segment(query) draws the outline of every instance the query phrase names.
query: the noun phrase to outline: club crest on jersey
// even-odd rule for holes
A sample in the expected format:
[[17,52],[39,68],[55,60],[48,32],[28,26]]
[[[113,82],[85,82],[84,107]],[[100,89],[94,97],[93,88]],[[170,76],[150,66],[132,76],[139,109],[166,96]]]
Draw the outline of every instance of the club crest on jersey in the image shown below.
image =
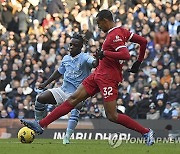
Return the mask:
[[121,36],[116,35],[115,38],[116,39],[112,41],[114,42],[118,42],[123,40],[119,37]]

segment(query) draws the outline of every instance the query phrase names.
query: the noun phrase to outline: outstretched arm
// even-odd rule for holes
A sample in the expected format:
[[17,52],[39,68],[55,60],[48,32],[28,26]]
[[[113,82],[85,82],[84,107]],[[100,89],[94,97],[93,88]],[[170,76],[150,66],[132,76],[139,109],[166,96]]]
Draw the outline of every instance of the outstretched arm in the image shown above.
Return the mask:
[[130,40],[131,42],[138,43],[140,45],[140,49],[138,58],[136,62],[134,63],[129,71],[133,73],[137,73],[141,64],[142,60],[143,61],[146,49],[147,44],[147,40],[143,37],[136,34],[133,34],[132,38]]
[[139,54],[138,61],[141,62],[143,61],[146,49],[147,44],[147,40],[143,37],[136,34],[133,34],[132,39],[131,37],[130,42],[132,42],[136,43],[140,45],[140,50]]
[[61,77],[62,75],[62,73],[61,75],[57,69],[56,72],[55,70],[51,76],[50,76],[48,80],[47,80],[39,86],[40,89],[44,89],[48,84],[57,79]]

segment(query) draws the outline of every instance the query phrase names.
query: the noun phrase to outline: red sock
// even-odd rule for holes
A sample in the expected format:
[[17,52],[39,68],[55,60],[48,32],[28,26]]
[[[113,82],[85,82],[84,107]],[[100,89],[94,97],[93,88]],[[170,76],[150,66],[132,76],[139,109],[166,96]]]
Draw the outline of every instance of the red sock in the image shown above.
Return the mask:
[[71,111],[71,110],[75,107],[68,102],[70,101],[66,101],[54,109],[51,113],[41,120],[40,121],[39,123],[42,128],[45,127],[49,126],[48,125],[62,116],[65,115]]
[[129,117],[129,116],[122,114],[118,114],[118,116],[117,123],[118,123],[128,128],[136,131],[142,134],[144,134],[150,131],[149,130],[149,129],[144,127],[138,123],[134,120]]

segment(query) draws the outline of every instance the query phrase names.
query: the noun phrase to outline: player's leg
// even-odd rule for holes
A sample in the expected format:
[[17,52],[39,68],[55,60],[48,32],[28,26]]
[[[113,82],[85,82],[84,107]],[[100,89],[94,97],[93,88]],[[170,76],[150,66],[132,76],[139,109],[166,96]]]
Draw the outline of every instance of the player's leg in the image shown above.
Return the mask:
[[65,115],[71,111],[76,105],[82,101],[83,101],[89,97],[89,95],[86,91],[86,90],[83,85],[80,85],[77,90],[76,90],[74,94],[73,94],[63,103],[57,107],[47,116],[38,123],[41,125],[42,129],[43,127],[47,127],[48,125],[62,116]]
[[36,120],[40,120],[44,118],[47,114],[46,106],[48,106],[45,104],[56,104],[56,101],[52,93],[50,92],[52,91],[47,90],[45,91],[44,92],[39,94],[40,95],[37,95],[35,103],[35,118]]
[[80,110],[82,107],[84,103],[85,102],[82,102],[76,106],[72,111],[71,109],[71,114],[69,119],[68,121],[67,130],[66,128],[66,133],[63,139],[63,144],[69,144],[70,142],[70,138],[75,129],[75,128],[77,125],[79,118]]
[[[83,103],[78,104],[75,108],[76,109],[71,110],[71,115],[68,121],[68,126],[66,130],[66,135],[65,135],[63,140],[63,144],[68,144],[70,142],[70,138],[72,134],[73,133],[75,128],[77,124],[79,119],[79,115],[80,111],[79,110],[82,106],[81,104]],[[52,88],[54,89],[49,89],[49,90],[53,95],[57,103],[57,105],[63,104],[61,103],[63,102],[71,95],[66,93],[62,90],[60,89],[62,88]]]
[[48,115],[44,118],[38,122],[39,121],[31,121],[23,119],[20,120],[24,125],[33,130],[38,134],[42,134],[43,132],[43,128],[48,126],[48,125],[62,116],[63,116],[70,112],[76,105],[82,101],[83,101],[89,97],[89,95],[86,91],[85,87],[82,85],[81,84],[78,88],[67,100],[57,107]]
[[116,101],[114,100],[115,101],[105,102],[104,101],[104,106],[107,117],[110,121],[120,124],[128,128],[136,131],[142,134],[146,134],[145,133],[149,132],[149,129],[145,128],[136,122],[136,121],[132,119],[128,116],[124,114],[117,113],[116,106]]
[[73,133],[75,128],[77,125],[79,119],[79,115],[80,111],[77,109],[72,109],[71,111],[71,115],[68,121],[68,125],[66,131],[66,133],[63,139],[63,144],[69,144],[70,142],[70,138],[72,134]]
[[83,85],[80,85],[74,94],[73,94],[63,103],[57,107],[47,116],[38,122],[36,121],[31,121],[22,119],[21,122],[26,126],[30,128],[36,132],[36,133],[41,134],[43,133],[43,128],[48,126],[48,125],[62,116],[67,114],[68,113],[80,102],[88,98],[89,96],[89,95],[86,91],[86,90]]
[[145,137],[147,145],[151,145],[155,143],[154,142],[153,131],[150,129],[144,127],[128,116],[124,114],[117,113],[116,106],[116,101],[114,100],[115,101],[104,102],[104,106],[107,117],[110,121],[120,124],[132,130],[134,130],[140,133]]
[[[66,134],[63,140],[63,144],[68,144],[69,142],[70,137],[72,133],[73,133],[76,126],[78,122],[79,116],[80,111],[79,113],[79,111],[82,107],[84,103],[82,102],[78,104],[71,112],[71,116],[68,122],[68,126],[66,132]],[[90,95],[88,96],[92,96],[96,93],[99,92],[99,89],[95,81],[94,80],[94,74],[91,74],[90,76],[83,81],[83,85],[85,89],[85,91]]]
[[46,117],[39,122],[39,125],[40,123],[41,127],[45,127],[49,125],[52,122],[64,115],[68,113],[76,106],[81,102],[85,100],[90,96],[92,96],[98,92],[99,92],[99,90],[98,86],[95,81],[94,78],[95,75],[92,73],[91,75],[86,78],[83,82],[71,96],[63,103],[55,109]]
[[136,131],[142,134],[142,135],[147,134],[148,134],[148,137],[149,143],[146,144],[152,145],[154,142],[154,138],[152,133],[150,129],[144,127],[128,116],[124,114],[117,113],[117,110],[116,105],[117,105],[116,101],[118,94],[118,83],[115,81],[110,80],[106,79],[99,78],[97,84],[98,84],[102,94],[103,94],[104,102],[104,106],[107,117],[110,121],[120,124],[128,128]]
[[84,83],[80,85],[77,89],[67,100],[57,107],[47,116],[43,119],[38,122],[37,121],[21,120],[20,121],[26,126],[30,128],[36,132],[36,133],[41,134],[43,133],[43,128],[48,126],[48,125],[62,116],[67,114],[68,113],[79,103],[85,100],[90,96],[92,96],[96,93],[99,92],[99,89],[95,81],[94,80],[94,74],[92,74],[82,82]]

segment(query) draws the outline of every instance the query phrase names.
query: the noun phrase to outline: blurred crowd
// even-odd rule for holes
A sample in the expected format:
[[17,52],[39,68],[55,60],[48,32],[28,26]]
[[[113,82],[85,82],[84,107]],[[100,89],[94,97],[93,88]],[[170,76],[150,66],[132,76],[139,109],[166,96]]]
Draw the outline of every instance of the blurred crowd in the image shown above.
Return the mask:
[[[80,33],[84,35],[88,41],[83,47],[83,51],[92,54],[101,46],[106,35],[98,29],[95,18],[99,10],[110,8],[112,12],[117,26],[121,26],[133,32],[145,37],[148,41],[145,59],[138,74],[132,74],[127,71],[137,59],[139,46],[137,44],[129,43],[127,45],[131,55],[132,59],[124,63],[123,72],[124,80],[119,86],[119,95],[117,101],[117,110],[128,115],[133,118],[138,119],[180,119],[180,5],[177,0],[87,0],[72,1],[64,0],[27,0],[1,0],[0,7],[0,118],[34,118],[34,104],[36,96],[39,92],[38,85],[47,79],[58,67],[64,55],[68,54],[68,44],[73,33]],[[103,106],[102,95],[99,93],[93,97],[86,100],[86,104],[82,109],[80,115],[82,119],[97,118],[106,118]],[[50,84],[47,88],[59,87],[64,79],[60,79]],[[48,105],[49,113],[55,106]]]

